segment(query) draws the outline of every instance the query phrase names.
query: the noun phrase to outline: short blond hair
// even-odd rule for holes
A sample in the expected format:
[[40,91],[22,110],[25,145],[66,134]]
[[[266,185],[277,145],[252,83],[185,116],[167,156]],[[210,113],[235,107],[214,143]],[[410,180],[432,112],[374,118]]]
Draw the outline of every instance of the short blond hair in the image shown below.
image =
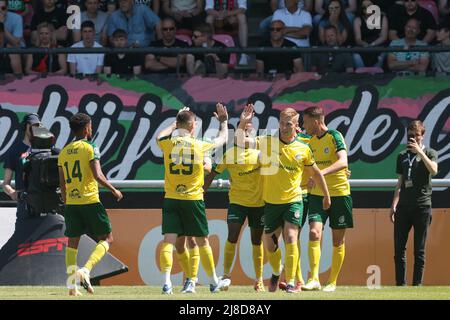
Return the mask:
[[300,115],[299,114],[294,108],[288,107],[280,112],[280,117],[286,117],[293,118]]

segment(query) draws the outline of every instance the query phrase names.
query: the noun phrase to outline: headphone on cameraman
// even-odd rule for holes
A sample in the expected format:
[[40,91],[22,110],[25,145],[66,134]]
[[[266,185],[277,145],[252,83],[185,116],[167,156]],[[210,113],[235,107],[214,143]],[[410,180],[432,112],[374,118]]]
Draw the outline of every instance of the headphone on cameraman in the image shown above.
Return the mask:
[[20,126],[23,133],[26,129],[26,125],[28,124],[28,120],[33,116],[37,117],[40,121],[40,118],[38,114],[36,113],[30,113],[26,115],[23,119],[20,125]]

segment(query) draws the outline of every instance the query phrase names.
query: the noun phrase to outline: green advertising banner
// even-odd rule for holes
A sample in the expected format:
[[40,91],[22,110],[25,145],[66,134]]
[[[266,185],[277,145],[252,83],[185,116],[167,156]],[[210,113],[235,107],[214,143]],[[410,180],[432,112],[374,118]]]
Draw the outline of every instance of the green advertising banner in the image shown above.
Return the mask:
[[[425,144],[438,152],[440,169],[437,178],[450,178],[450,76],[432,77],[419,76],[397,77],[393,75],[370,75],[364,74],[319,76],[313,73],[304,73],[285,78],[266,80],[250,76],[245,79],[204,77],[182,78],[166,75],[151,75],[130,79],[117,77],[79,78],[64,76],[41,77],[31,76],[20,78],[8,77],[0,82],[0,163],[3,164],[7,151],[20,134],[19,123],[26,112],[36,112],[41,116],[43,124],[53,132],[57,138],[56,146],[60,148],[73,139],[70,132],[68,120],[73,113],[80,111],[92,115],[95,134],[94,141],[101,151],[103,169],[108,178],[121,180],[148,179],[164,179],[161,150],[156,146],[156,137],[159,131],[173,122],[178,109],[185,105],[190,107],[197,115],[200,122],[198,135],[204,138],[216,137],[219,125],[212,115],[216,103],[221,102],[227,106],[230,116],[230,129],[236,126],[241,111],[246,103],[251,102],[255,105],[256,117],[254,127],[258,130],[277,129],[279,111],[287,107],[292,107],[300,111],[310,106],[317,105],[325,109],[328,126],[342,132],[347,143],[350,166],[353,179],[395,178],[395,160],[398,152],[405,148],[407,124],[413,119],[421,119],[426,127]],[[0,166],[0,177],[3,177],[3,165]]]

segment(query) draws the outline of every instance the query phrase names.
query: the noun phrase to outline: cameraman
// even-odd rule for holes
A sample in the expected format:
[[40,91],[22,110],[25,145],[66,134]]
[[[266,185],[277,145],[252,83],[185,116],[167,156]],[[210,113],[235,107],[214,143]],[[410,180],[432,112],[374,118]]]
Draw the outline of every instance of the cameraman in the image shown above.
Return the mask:
[[423,123],[419,120],[414,120],[409,125],[407,131],[408,139],[407,150],[401,151],[397,158],[397,166],[396,171],[398,175],[398,180],[393,199],[391,209],[391,220],[394,224],[394,237],[396,286],[406,286],[406,246],[410,229],[414,227],[414,258],[415,256],[413,279],[412,286],[417,286],[422,284],[423,273],[425,261],[425,247],[428,228],[432,220],[431,207],[431,196],[432,192],[431,177],[437,174],[438,170],[436,151],[423,145],[425,130]]
[[[38,115],[34,113],[32,113],[25,116],[21,124],[21,129],[23,133],[23,140],[17,139],[8,152],[4,164],[4,181],[2,186],[5,193],[13,200],[17,201],[16,223],[20,220],[28,217],[26,202],[20,198],[20,192],[24,191],[23,171],[23,167],[26,159],[30,153],[31,149],[31,139],[32,135],[31,128],[34,126],[41,127],[41,122]],[[15,175],[15,189],[11,185],[11,181],[13,177],[13,172]]]

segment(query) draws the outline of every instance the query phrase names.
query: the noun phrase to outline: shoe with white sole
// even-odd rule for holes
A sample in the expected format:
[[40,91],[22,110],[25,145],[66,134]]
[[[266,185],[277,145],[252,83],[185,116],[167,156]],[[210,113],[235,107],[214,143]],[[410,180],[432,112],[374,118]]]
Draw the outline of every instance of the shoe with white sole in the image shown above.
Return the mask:
[[87,268],[83,267],[77,271],[77,279],[79,279],[81,285],[88,293],[93,294],[94,292],[94,290],[91,284],[90,279],[90,272]]
[[319,281],[311,279],[302,287],[302,290],[307,291],[317,291],[321,290],[321,286]]

